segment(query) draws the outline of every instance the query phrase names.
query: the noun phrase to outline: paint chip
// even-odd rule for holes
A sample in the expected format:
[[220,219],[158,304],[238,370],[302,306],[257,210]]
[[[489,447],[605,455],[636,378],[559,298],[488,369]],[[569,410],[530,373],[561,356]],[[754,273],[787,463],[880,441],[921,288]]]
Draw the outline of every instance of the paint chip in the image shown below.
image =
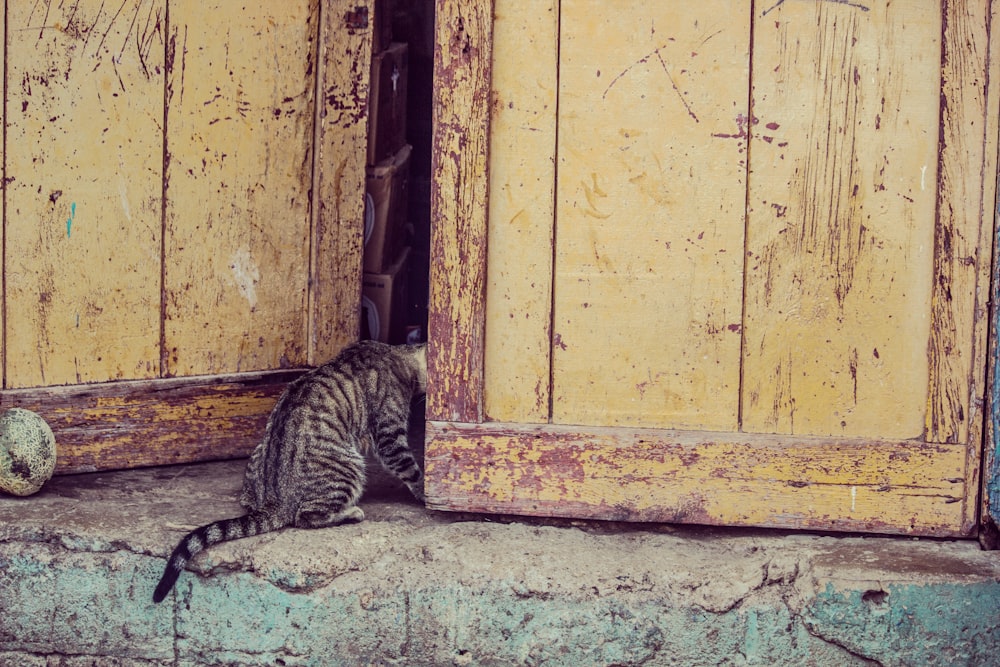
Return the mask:
[[228,264],[232,274],[232,279],[239,292],[247,301],[252,310],[256,307],[256,285],[260,279],[260,272],[247,248],[242,248],[233,253]]
[[70,214],[66,222],[67,238],[71,237],[71,230],[75,217],[75,211],[76,207],[75,202],[71,203]]

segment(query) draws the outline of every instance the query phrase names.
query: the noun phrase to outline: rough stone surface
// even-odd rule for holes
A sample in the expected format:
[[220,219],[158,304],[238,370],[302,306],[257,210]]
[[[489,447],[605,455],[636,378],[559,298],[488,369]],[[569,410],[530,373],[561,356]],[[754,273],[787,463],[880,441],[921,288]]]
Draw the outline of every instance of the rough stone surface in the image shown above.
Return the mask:
[[237,513],[244,461],[55,478],[33,498],[0,498],[0,665],[80,667],[94,665],[755,665],[992,665],[1000,654],[1000,558],[971,542],[836,536],[591,522],[535,521],[430,512],[417,505],[402,487],[379,478],[362,503],[367,519],[363,523],[313,531],[292,529],[217,546],[197,557],[166,601],[154,606],[150,597],[170,551],[186,529]]

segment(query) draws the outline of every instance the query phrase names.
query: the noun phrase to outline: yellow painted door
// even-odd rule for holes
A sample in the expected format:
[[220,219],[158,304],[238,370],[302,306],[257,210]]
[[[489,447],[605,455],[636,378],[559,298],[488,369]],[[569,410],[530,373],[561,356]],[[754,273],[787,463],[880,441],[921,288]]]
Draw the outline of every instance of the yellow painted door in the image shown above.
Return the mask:
[[428,497],[432,507],[532,514],[949,535],[974,531],[981,436],[987,298],[996,166],[995,42],[988,39],[989,8],[977,3],[658,3],[554,0],[530,6],[496,0],[474,4],[439,2],[437,76],[450,85],[438,94],[430,320],[432,389],[428,399]]
[[372,3],[308,0],[250,6],[229,1],[131,0],[110,4],[97,0],[68,3],[12,3],[4,10],[6,78],[3,159],[3,405],[35,408],[51,423],[59,444],[59,472],[215,458],[243,453],[252,442],[289,370],[324,360],[358,335],[366,116],[371,27],[347,16],[365,16]]

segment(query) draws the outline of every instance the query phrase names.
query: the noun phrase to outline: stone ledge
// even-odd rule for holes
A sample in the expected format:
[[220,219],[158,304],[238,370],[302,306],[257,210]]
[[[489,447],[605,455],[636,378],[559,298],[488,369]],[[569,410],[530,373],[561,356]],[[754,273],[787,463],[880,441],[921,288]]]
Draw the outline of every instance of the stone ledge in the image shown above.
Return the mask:
[[316,531],[288,530],[220,545],[197,557],[164,604],[152,605],[151,595],[168,553],[186,529],[237,513],[244,461],[57,477],[36,497],[0,499],[0,665],[324,665],[329,664],[470,665],[587,665],[591,664],[764,665],[982,665],[1000,655],[1000,559],[971,542],[872,537],[838,537],[756,531],[588,522],[516,520],[431,512],[419,506],[396,483],[378,476],[362,503],[368,518],[363,523]]

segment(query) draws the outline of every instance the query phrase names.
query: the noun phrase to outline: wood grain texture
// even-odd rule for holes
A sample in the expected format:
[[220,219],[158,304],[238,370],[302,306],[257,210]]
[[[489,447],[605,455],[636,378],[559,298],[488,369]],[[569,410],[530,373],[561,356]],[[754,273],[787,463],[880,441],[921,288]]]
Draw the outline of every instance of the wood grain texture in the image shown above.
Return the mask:
[[[992,302],[990,313],[992,324],[988,350],[988,382],[985,408],[986,414],[981,461],[979,465],[969,467],[980,471],[981,513],[979,521],[979,540],[983,547],[990,550],[1000,549],[1000,332],[1000,258],[995,254],[993,259],[991,288]],[[995,210],[994,215],[995,224],[994,241],[1000,248],[1000,210]]]
[[442,0],[436,4],[434,68],[431,212],[431,262],[428,328],[429,339],[428,368],[435,382],[430,386],[426,404],[428,417],[450,421],[479,422],[483,413],[483,366],[485,323],[485,289],[488,198],[488,152],[491,105],[491,65],[493,0]]
[[619,3],[613,7],[598,0],[564,0],[561,5],[559,128],[553,339],[553,422],[562,423],[672,427],[733,431],[738,427],[743,253],[750,42],[750,3],[713,0],[694,3]]
[[920,438],[925,428],[928,379],[928,347],[937,155],[941,17],[938,2],[906,3],[781,3],[759,12],[755,22],[747,239],[742,428],[754,432],[894,438]]
[[176,0],[171,3],[167,68],[165,261],[164,278],[164,366],[166,375],[209,374],[295,366],[307,362],[307,305],[314,131],[318,0],[299,0],[277,4],[246,5],[228,0]]
[[85,386],[11,390],[0,393],[0,410],[18,407],[34,411],[50,425],[56,438],[57,454],[56,475],[225,459],[247,456],[263,435],[269,413],[285,385],[299,375],[300,371],[278,371],[262,373],[245,373],[238,376],[106,383]]
[[367,151],[369,73],[372,49],[372,27],[350,27],[347,23],[348,14],[364,8],[373,17],[373,1],[335,0],[322,4],[317,78],[318,84],[313,195],[313,217],[310,295],[309,364],[316,365],[332,357],[345,345],[358,339],[360,332],[360,315],[364,221],[365,156]]
[[496,0],[493,39],[493,112],[491,117],[489,226],[487,248],[486,329],[484,396],[485,412],[490,420],[517,422],[547,422],[549,417],[550,384],[552,257],[555,213],[554,208],[558,50],[558,2],[521,3],[514,0]]
[[[554,418],[573,413],[567,424],[531,424],[455,419],[453,408],[476,393],[476,386],[443,393],[427,430],[427,494],[431,508],[516,514],[841,530],[955,537],[975,534],[979,429],[974,423],[957,442],[927,442],[930,398],[940,378],[954,378],[966,395],[965,422],[981,414],[985,293],[984,250],[992,245],[989,225],[958,226],[976,255],[958,254],[940,225],[941,201],[991,219],[995,185],[982,180],[996,171],[998,119],[996,63],[984,56],[994,7],[969,3],[758,3],[754,8],[751,112],[702,138],[684,133],[684,123],[704,123],[691,83],[703,74],[676,66],[683,54],[652,48],[622,65],[630,40],[660,36],[668,46],[690,38],[694,28],[678,20],[651,20],[642,31],[599,27],[667,11],[697,12],[695,7],[642,7],[608,19],[608,8],[571,0],[562,2],[557,184],[554,363],[570,348],[559,309],[566,294],[582,305],[568,331],[601,330],[585,348],[594,359],[645,335],[613,305],[595,310],[591,296],[603,281],[619,280],[607,293],[632,297],[621,277],[660,266],[641,257],[653,244],[632,227],[601,229],[613,199],[643,179],[613,182],[646,146],[633,135],[669,152],[686,141],[717,158],[712,168],[730,167],[713,142],[735,142],[737,164],[749,169],[746,248],[738,247],[737,284],[746,288],[745,311],[732,332],[743,335],[741,418],[748,433],[725,432],[718,426],[667,431],[662,424],[609,420],[606,404],[587,411],[553,390]],[[954,306],[934,311],[943,257],[950,252],[954,268],[972,271],[949,296],[972,303],[969,318]],[[587,79],[603,79],[610,98],[633,84],[638,92],[600,118],[598,104],[585,104]],[[961,165],[957,149],[951,165],[963,189],[944,189],[948,140],[982,143],[976,163]],[[665,112],[625,124],[649,96],[679,105],[679,120],[664,124]],[[950,107],[949,76],[985,93],[964,110]],[[597,369],[566,384],[599,385],[608,376],[596,360],[581,353],[575,367]],[[507,141],[500,119],[514,119],[497,83],[492,143]],[[447,310],[450,326],[479,319],[478,302],[463,296],[467,310]],[[522,255],[516,245],[489,248],[489,263],[517,264]],[[927,361],[928,345],[970,365],[935,366]],[[678,282],[705,296],[717,288],[680,271]],[[512,179],[498,175],[518,157],[515,151],[490,182],[494,199]],[[642,357],[677,359],[671,337]],[[590,273],[560,270],[560,245]],[[708,170],[695,196],[717,191],[718,173]],[[931,338],[936,321],[955,327],[953,338]],[[629,126],[615,141],[598,139],[616,123]],[[655,96],[653,77],[667,77],[666,95]],[[504,335],[490,318],[485,341]],[[653,135],[649,125],[669,125],[669,137]],[[503,25],[497,25],[495,54],[502,54]],[[692,264],[717,271],[719,266],[703,256]],[[691,314],[665,309],[682,321],[701,321]],[[613,254],[617,244],[641,252]],[[591,283],[559,290],[583,277]],[[492,370],[487,366],[485,391],[489,395]],[[692,211],[712,210],[694,200]],[[673,210],[669,200],[651,208]],[[491,202],[491,214],[507,203]],[[715,25],[699,20],[698,31]]]
[[[0,249],[6,246],[6,221],[5,210],[7,186],[7,154],[5,141],[0,141],[0,179],[4,179],[0,183],[0,228]],[[6,386],[6,315],[4,307],[0,307],[0,387]],[[7,128],[5,111],[7,97],[6,82],[6,76],[1,76],[0,81],[0,100],[4,100],[0,107],[0,128]],[[6,35],[6,2],[0,8],[0,34]],[[0,298],[6,299],[6,287],[5,268],[0,267]],[[5,58],[8,47],[8,43],[5,36],[3,44]],[[6,257],[0,257],[0,261],[6,266]]]
[[[980,263],[990,265],[991,279],[989,292],[981,288],[977,292],[977,317],[984,312],[990,326],[984,326],[980,318],[974,350],[986,350],[987,373],[973,373],[972,406],[967,458],[969,462],[966,473],[969,498],[975,498],[978,489],[980,499],[979,538],[981,545],[988,549],[1000,549],[1000,307],[1000,257],[995,250],[1000,247],[1000,211],[997,206],[1000,175],[998,167],[1000,144],[1000,41],[991,29],[1000,24],[1000,3],[991,3],[989,19],[988,78],[984,166],[983,227],[994,249],[992,263],[987,262],[981,251]],[[971,506],[967,513],[976,521],[975,508]],[[982,354],[975,354],[975,364],[983,363]],[[984,419],[976,418],[979,411],[984,413]],[[985,395],[985,400],[980,403],[976,398]],[[987,222],[992,219],[992,228]]]
[[868,439],[839,439],[568,426],[528,426],[487,423],[476,425],[427,423],[428,455],[426,461],[429,508],[511,514],[726,525],[748,525],[786,528],[950,536],[963,536],[962,498],[965,455],[963,446],[900,441],[879,442]]
[[937,213],[934,242],[933,289],[929,351],[930,373],[926,420],[927,439],[934,442],[967,442],[970,430],[973,371],[979,366],[972,343],[985,321],[983,310],[977,310],[977,289],[985,289],[989,258],[988,247],[990,217],[984,217],[984,203],[989,207],[993,202],[984,202],[984,178],[994,178],[995,170],[985,175],[986,155],[987,100],[990,4],[977,0],[948,0],[940,4],[944,19],[941,58],[941,102]]
[[161,218],[164,19],[164,0],[128,0],[109,7],[99,0],[84,0],[72,3],[11,3],[7,13],[5,191],[5,300],[6,386],[19,387],[153,377],[159,373],[159,263]]

